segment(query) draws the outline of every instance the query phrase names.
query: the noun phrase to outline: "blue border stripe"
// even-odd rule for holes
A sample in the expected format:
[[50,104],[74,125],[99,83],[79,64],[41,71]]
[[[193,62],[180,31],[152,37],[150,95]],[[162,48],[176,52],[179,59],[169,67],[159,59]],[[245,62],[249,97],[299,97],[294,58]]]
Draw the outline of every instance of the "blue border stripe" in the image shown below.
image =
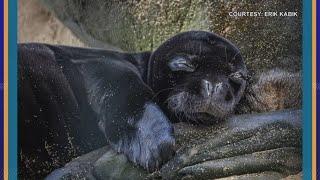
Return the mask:
[[303,121],[303,175],[303,179],[312,179],[312,146],[311,148],[312,140],[312,88],[311,90],[312,84],[312,43],[311,39],[312,35],[312,1],[308,0],[304,0],[303,3]]
[[17,120],[17,13],[18,15],[17,6],[17,0],[8,0],[9,10],[9,16],[10,20],[8,21],[9,25],[9,52],[8,56],[9,75],[8,79],[9,83],[8,91],[9,95],[8,105],[9,111],[8,115],[9,133],[10,140],[8,141],[9,145],[9,167],[8,165],[9,170],[8,175],[9,173],[9,179],[17,179],[17,127],[18,129]]

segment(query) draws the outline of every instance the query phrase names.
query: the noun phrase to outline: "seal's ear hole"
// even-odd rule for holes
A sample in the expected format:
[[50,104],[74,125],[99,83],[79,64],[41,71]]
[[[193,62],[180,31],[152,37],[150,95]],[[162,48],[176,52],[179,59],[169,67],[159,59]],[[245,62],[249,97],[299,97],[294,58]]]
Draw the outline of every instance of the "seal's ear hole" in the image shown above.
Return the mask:
[[169,68],[173,71],[178,71],[193,72],[195,71],[195,67],[192,63],[190,58],[185,56],[176,56],[172,58],[168,63]]

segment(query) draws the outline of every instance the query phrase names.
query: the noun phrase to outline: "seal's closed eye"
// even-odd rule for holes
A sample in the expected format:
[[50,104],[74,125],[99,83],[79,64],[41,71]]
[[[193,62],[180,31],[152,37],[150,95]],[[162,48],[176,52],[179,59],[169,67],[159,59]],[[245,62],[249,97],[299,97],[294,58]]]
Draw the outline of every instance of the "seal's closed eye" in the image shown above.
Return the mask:
[[178,56],[176,57],[175,57],[171,60],[170,60],[168,64],[169,68],[173,71],[180,71],[193,72],[195,71],[195,67],[191,62],[191,61],[188,57]]

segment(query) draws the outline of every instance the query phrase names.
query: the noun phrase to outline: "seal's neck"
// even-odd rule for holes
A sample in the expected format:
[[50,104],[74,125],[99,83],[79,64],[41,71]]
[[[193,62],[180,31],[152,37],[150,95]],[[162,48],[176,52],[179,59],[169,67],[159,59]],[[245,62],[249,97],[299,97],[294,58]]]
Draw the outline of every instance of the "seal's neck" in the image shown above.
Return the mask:
[[147,84],[148,70],[149,59],[151,55],[151,52],[140,52],[142,53],[137,53],[131,54],[132,59],[131,57],[129,60],[132,64],[136,66],[140,73],[143,81]]

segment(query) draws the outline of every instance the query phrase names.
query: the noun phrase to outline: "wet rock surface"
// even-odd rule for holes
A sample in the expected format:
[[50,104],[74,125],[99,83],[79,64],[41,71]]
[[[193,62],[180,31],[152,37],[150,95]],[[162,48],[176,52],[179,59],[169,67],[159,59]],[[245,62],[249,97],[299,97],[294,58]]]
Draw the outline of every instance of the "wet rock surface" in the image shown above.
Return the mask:
[[[235,43],[239,48],[245,58],[247,66],[254,71],[257,70],[261,71],[276,67],[286,69],[290,71],[297,71],[301,70],[302,20],[302,0],[297,0],[293,1],[289,0],[254,1],[250,0],[241,1],[201,0],[189,0],[185,1],[177,0],[135,0],[113,1],[97,0],[93,1],[79,0],[58,1],[44,0],[40,1],[51,11],[84,42],[90,46],[111,49],[136,52],[140,51],[153,50],[163,42],[177,33],[190,30],[204,30],[214,32],[221,35]],[[250,12],[248,11],[263,12],[297,12],[297,16],[290,17],[272,16],[249,17],[247,16],[237,17],[229,16],[229,12]]]
[[181,123],[175,124],[175,135],[177,139],[177,149],[175,157],[162,167],[159,171],[149,174],[141,168],[128,161],[125,156],[116,153],[107,146],[79,157],[70,162],[63,167],[52,172],[46,179],[73,179],[77,178],[98,179],[208,179],[280,179],[292,175],[298,174],[302,169],[302,135],[301,110],[285,110],[275,112],[247,115],[239,115],[231,117],[224,122],[211,127],[197,126]]

